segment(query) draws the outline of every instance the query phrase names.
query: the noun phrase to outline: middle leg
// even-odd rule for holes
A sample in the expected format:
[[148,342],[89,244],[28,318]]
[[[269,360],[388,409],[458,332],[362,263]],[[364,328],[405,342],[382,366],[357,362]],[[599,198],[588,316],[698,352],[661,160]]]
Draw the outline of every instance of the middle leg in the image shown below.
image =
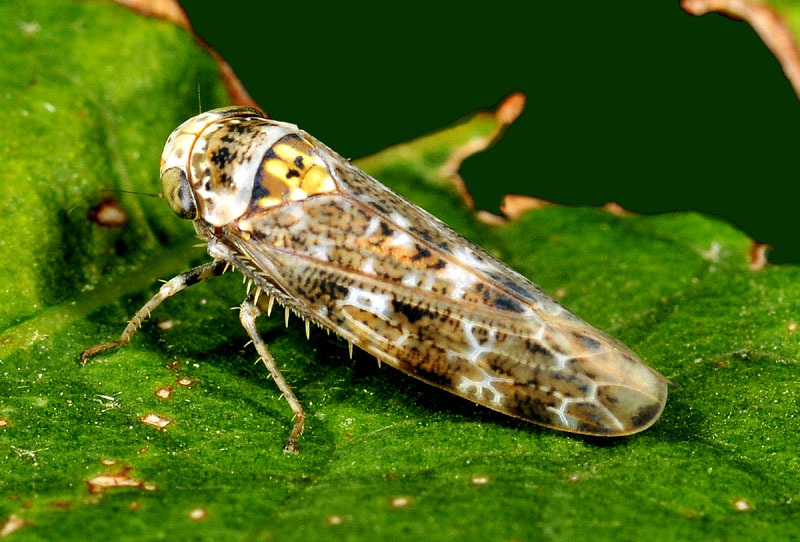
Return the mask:
[[256,327],[256,320],[262,313],[256,302],[257,290],[242,303],[240,311],[240,321],[250,337],[262,361],[285,398],[293,412],[296,421],[283,452],[298,454],[297,441],[304,428],[305,413],[300,403],[283,377]]

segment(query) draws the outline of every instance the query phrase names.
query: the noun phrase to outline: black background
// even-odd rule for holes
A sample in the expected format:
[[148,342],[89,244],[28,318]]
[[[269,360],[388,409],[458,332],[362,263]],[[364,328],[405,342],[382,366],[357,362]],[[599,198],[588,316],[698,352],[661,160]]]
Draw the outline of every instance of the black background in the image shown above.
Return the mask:
[[525,8],[495,2],[472,8],[439,4],[381,3],[358,7],[329,4],[321,7],[295,2],[250,3],[231,0],[211,3],[183,2],[196,31],[227,59],[257,102],[274,118],[295,123],[347,157],[359,157],[441,127],[474,110],[491,107],[513,91],[523,91],[528,99],[526,111],[495,149],[467,160],[462,171],[479,208],[496,211],[503,192],[518,192],[570,205],[597,205],[614,200],[629,209],[647,213],[693,209],[725,218],[759,241],[776,246],[769,259],[774,262],[800,262],[800,245],[797,241],[797,137],[800,105],[775,59],[748,25],[713,14],[697,18],[682,12],[677,1],[534,3]]

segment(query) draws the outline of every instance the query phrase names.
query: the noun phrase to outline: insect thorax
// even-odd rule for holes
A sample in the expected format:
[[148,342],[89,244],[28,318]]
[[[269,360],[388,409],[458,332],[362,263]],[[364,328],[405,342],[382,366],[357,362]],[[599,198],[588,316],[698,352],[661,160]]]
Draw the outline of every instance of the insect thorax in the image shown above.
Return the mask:
[[335,191],[336,186],[325,164],[315,153],[314,143],[303,135],[294,125],[252,117],[226,119],[209,125],[198,137],[192,149],[189,165],[189,176],[197,201],[199,218],[215,226],[223,226],[247,213],[289,202],[301,200],[313,195]]

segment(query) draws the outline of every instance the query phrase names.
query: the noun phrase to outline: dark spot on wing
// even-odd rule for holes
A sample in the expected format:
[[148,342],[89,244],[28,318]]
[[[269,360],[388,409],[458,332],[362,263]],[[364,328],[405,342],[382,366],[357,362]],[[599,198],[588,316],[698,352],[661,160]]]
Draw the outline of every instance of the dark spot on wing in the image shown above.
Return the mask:
[[392,303],[394,311],[405,315],[409,322],[413,324],[424,317],[429,317],[434,316],[430,312],[417,306],[410,305],[406,303],[397,300],[393,300]]
[[524,307],[518,302],[512,298],[508,296],[502,295],[498,295],[494,300],[494,304],[497,308],[511,312],[522,313],[524,312]]
[[384,221],[380,221],[380,225],[381,235],[387,237],[391,236],[393,235],[393,231],[391,227],[385,222]]
[[[535,299],[531,295],[530,291],[517,281],[496,273],[493,273],[489,276],[513,292],[529,300]],[[525,284],[535,291],[539,291],[537,287],[530,283]]]
[[415,255],[411,257],[411,261],[416,261],[421,259],[426,258],[431,256],[431,252],[427,248],[423,247],[416,243],[415,247],[417,251]]
[[660,403],[652,403],[641,408],[632,418],[633,426],[639,428],[647,425],[660,413],[662,406]]
[[598,351],[602,349],[602,344],[597,340],[587,335],[578,332],[572,334],[582,345],[589,349],[594,351]]
[[551,357],[549,350],[543,347],[540,343],[533,341],[530,339],[526,339],[525,344],[527,349],[532,353],[536,355],[543,355]]
[[409,231],[417,235],[429,243],[433,241],[431,234],[426,230],[414,227],[409,227]]
[[349,292],[348,288],[332,281],[324,280],[320,280],[318,287],[323,293],[333,300],[346,298]]
[[381,214],[386,215],[388,215],[390,211],[385,206],[380,203],[376,201],[373,201],[368,204],[371,206]]

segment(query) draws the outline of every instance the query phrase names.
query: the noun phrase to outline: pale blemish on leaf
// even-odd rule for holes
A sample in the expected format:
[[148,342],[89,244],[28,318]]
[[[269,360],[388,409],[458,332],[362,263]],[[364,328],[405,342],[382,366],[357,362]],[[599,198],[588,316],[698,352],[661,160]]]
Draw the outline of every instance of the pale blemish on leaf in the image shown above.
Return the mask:
[[473,485],[487,485],[490,481],[490,479],[488,475],[475,475],[470,477],[470,483]]
[[128,222],[128,216],[116,200],[112,199],[105,199],[88,210],[88,219],[92,222],[104,228],[114,229],[123,227]]
[[155,396],[162,400],[166,400],[170,399],[173,393],[172,387],[168,386],[164,386],[159,388],[154,392]]
[[183,387],[191,387],[195,385],[196,384],[196,380],[190,377],[186,376],[182,376],[175,382],[179,385]]
[[328,525],[335,526],[341,525],[343,523],[344,519],[342,516],[338,515],[331,515],[326,518],[326,522]]
[[149,413],[137,419],[142,423],[154,427],[160,430],[162,430],[172,423],[172,420],[166,417],[153,413]]
[[18,26],[24,35],[31,36],[38,33],[41,29],[40,24],[35,21],[28,22],[24,21],[19,21]]
[[0,537],[5,537],[17,531],[23,527],[29,525],[25,520],[14,514],[12,514],[0,527]]
[[18,457],[27,459],[31,460],[34,466],[38,466],[38,462],[36,460],[36,455],[41,450],[26,449],[11,445],[10,448]]
[[99,403],[104,408],[99,412],[103,413],[120,407],[120,403],[115,396],[121,392],[118,392],[113,395],[97,394],[94,400]]
[[392,508],[403,508],[409,506],[411,503],[411,498],[407,496],[398,496],[390,499],[389,503]]
[[719,262],[722,246],[720,243],[715,241],[716,242],[712,242],[708,250],[701,252],[701,256],[706,260],[710,262],[715,263]]
[[167,320],[161,320],[156,323],[157,327],[160,329],[164,330],[168,330],[173,328],[175,324],[174,320],[170,319],[165,319]]
[[123,488],[132,488],[141,489],[147,491],[154,491],[158,488],[154,484],[142,481],[134,478],[129,474],[131,467],[126,467],[116,473],[98,475],[86,480],[88,490],[90,494],[96,495],[101,494],[110,489]]
[[201,507],[190,510],[188,514],[189,518],[193,521],[200,521],[206,519],[207,515],[208,515],[207,510]]

